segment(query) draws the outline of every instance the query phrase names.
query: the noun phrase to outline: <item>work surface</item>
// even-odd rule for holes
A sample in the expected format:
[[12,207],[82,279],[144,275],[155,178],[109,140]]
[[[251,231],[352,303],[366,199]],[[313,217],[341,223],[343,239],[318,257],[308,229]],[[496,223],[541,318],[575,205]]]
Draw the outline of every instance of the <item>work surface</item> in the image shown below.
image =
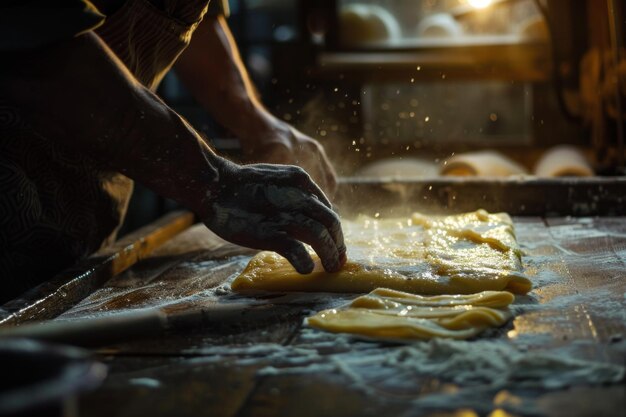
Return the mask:
[[[303,318],[316,310],[343,303],[353,296],[317,294],[246,298],[231,293],[228,283],[244,267],[250,256],[238,248],[224,243],[200,226],[193,226],[156,251],[153,255],[116,277],[59,319],[96,316],[130,309],[160,306],[171,312],[218,309],[223,306],[259,309],[244,320],[231,320],[150,340],[140,340],[101,349],[96,353],[110,368],[110,375],[100,389],[81,398],[80,411],[82,416],[252,416],[275,415],[293,416],[434,415],[440,416],[507,415],[618,415],[625,409],[624,384],[566,387],[557,380],[541,384],[534,377],[507,376],[506,367],[519,366],[531,373],[549,364],[532,363],[535,354],[549,353],[561,358],[625,365],[626,347],[626,220],[621,218],[560,218],[516,217],[517,239],[525,252],[524,265],[536,288],[527,296],[517,298],[514,308],[517,317],[505,328],[468,342],[421,342],[407,345],[381,344],[313,330],[303,326]],[[525,361],[509,362],[513,353]]]

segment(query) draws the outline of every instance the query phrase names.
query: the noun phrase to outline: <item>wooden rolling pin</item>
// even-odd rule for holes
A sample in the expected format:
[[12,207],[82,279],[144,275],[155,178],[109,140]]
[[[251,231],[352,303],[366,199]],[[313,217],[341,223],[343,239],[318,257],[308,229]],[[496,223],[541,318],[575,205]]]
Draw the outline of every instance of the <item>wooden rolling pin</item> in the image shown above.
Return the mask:
[[260,322],[282,320],[286,317],[300,315],[302,311],[292,306],[269,304],[229,303],[168,314],[160,309],[139,310],[102,317],[71,320],[53,320],[0,328],[0,341],[9,339],[22,338],[87,347],[101,346],[118,342],[162,335],[170,331],[179,331],[205,327],[220,327],[238,325],[254,325]]
[[0,341],[8,339],[25,338],[49,342],[68,344],[78,346],[97,346],[120,341],[160,334],[167,328],[167,316],[160,310],[152,309],[95,318],[74,320],[57,320],[37,322],[12,327],[3,327],[0,331]]

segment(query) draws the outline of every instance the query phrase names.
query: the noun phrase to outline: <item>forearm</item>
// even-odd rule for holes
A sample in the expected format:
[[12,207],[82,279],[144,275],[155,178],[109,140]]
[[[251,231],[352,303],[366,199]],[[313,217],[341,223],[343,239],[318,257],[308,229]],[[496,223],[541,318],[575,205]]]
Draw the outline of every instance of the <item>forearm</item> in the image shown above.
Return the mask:
[[139,84],[95,35],[87,34],[60,45],[41,51],[25,52],[11,57],[11,63],[3,66],[0,87],[3,97],[18,108],[26,123],[39,134],[74,151],[83,153],[145,184],[166,197],[172,198],[198,212],[204,210],[207,190],[215,188],[219,179],[219,170],[223,160],[214,154],[189,125],[148,90]]
[[253,142],[263,135],[272,136],[281,123],[264,108],[257,98],[253,87],[226,22],[223,17],[207,16],[196,31],[189,46],[180,57],[175,67],[176,72],[203,107],[221,124],[237,135],[245,147],[253,146]]
[[258,100],[225,21],[223,18],[207,17],[201,24],[194,35],[190,45],[180,58],[176,68],[178,74],[195,97],[218,122],[236,134],[241,143],[245,159],[283,164],[294,164],[303,167],[327,193],[332,196],[336,189],[336,175],[323,148],[318,142],[293,128],[285,122],[271,115]]
[[340,222],[323,193],[304,171],[298,167],[262,164],[239,166],[216,156],[188,124],[133,78],[94,34],[87,34],[58,45],[42,50],[9,54],[0,68],[0,103],[15,107],[26,125],[38,134],[75,152],[89,156],[142,182],[164,196],[172,198],[193,209],[214,232],[231,242],[255,248],[275,250],[287,258],[299,272],[308,273],[314,268],[313,262],[303,243],[309,244],[317,251],[327,271],[336,272],[346,260]]

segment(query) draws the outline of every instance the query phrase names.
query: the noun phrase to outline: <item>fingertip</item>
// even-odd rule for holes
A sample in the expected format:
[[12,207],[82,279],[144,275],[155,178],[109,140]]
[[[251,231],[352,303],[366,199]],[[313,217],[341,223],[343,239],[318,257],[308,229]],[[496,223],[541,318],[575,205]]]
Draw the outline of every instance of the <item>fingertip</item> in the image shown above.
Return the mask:
[[311,257],[307,255],[307,257],[294,258],[293,261],[289,260],[299,274],[305,275],[309,274],[313,271],[314,267],[314,263]]
[[346,249],[345,245],[342,245],[337,248],[337,262],[333,264],[331,268],[327,269],[328,272],[337,272],[342,269],[342,267],[346,264],[347,260],[347,256]]
[[274,250],[288,261],[297,272],[301,274],[308,274],[312,272],[315,266],[314,262],[303,243],[284,234],[280,234],[273,239],[270,250]]
[[314,262],[310,255],[302,243],[297,241],[291,241],[291,248],[285,251],[284,256],[290,263],[298,273],[306,275],[312,272],[314,268]]
[[344,266],[346,264],[347,260],[347,254],[345,248],[344,248],[343,252],[340,252],[339,259],[340,268]]
[[326,272],[334,273],[339,271],[343,265],[341,262],[340,256],[330,261],[328,260],[324,260],[323,259],[322,264]]

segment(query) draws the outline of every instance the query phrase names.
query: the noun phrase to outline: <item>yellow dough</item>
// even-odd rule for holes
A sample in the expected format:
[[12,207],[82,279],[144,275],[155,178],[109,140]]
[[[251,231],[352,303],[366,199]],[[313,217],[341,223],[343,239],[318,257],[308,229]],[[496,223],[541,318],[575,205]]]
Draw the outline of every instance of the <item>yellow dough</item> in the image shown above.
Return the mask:
[[354,221],[343,221],[343,225],[348,251],[348,261],[341,271],[334,273],[325,272],[318,258],[314,256],[316,265],[314,271],[307,275],[299,275],[284,258],[272,252],[262,252],[256,255],[232,284],[232,289],[237,292],[272,291],[276,292],[305,291],[364,293],[382,287],[424,295],[452,294],[470,294],[487,290],[499,291],[504,290],[519,294],[527,293],[531,288],[531,284],[521,271],[521,252],[517,244],[511,219],[506,213],[490,214],[482,209],[475,212],[448,216],[427,216],[417,213],[409,217],[383,220],[362,216]]
[[487,177],[505,177],[517,175],[527,175],[527,170],[522,166],[499,152],[486,150],[486,151],[469,152],[456,155],[446,160],[441,169],[441,174],[447,176],[459,176],[464,177],[468,176]]
[[550,149],[543,154],[535,167],[534,174],[539,177],[562,177],[566,176],[581,177],[585,177],[594,176],[594,172],[586,157],[582,151],[574,147],[566,145],[561,145]]
[[403,292],[380,288],[356,299],[344,309],[335,309],[322,311],[307,319],[308,326],[332,332],[349,333],[376,339],[397,340],[426,339],[436,337],[463,339],[473,337],[488,328],[502,326],[512,316],[506,307],[515,300],[512,293],[501,291],[486,291],[470,295],[449,295],[422,297]]

